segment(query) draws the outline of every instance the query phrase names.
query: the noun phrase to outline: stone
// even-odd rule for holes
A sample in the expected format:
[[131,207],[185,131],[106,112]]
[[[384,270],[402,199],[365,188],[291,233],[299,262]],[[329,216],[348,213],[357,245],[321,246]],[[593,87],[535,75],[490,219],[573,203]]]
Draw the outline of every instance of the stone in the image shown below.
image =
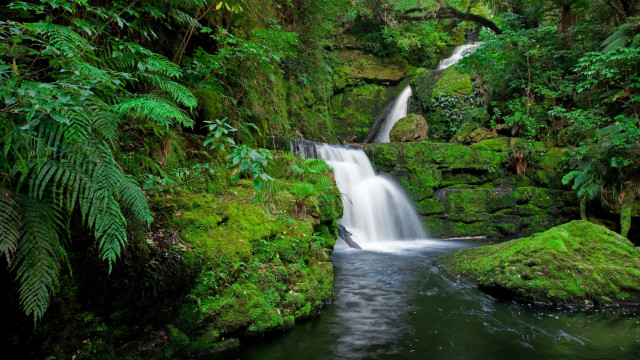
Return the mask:
[[474,144],[480,142],[484,140],[496,138],[498,135],[495,131],[484,127],[478,127],[476,124],[467,122],[462,125],[455,135],[452,142],[456,143],[465,144]]
[[605,305],[619,303],[637,303],[640,299],[640,255],[627,239],[603,226],[586,221],[576,220],[527,237],[498,244],[459,250],[441,257],[440,260],[456,275],[460,275],[481,288],[506,297],[530,302],[557,305],[569,305],[584,304],[586,299],[598,305]]
[[428,138],[427,131],[428,133],[428,126],[425,119],[421,115],[412,114],[400,119],[395,123],[390,132],[390,138],[391,142],[415,142],[426,141]]

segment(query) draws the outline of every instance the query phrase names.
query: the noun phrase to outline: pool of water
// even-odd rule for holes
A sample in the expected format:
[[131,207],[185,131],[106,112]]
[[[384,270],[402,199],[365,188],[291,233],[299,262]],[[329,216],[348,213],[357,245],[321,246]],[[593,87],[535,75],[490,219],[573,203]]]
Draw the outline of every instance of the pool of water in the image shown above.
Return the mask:
[[640,313],[635,309],[616,308],[593,310],[576,309],[570,310],[544,308],[500,301],[460,281],[441,267],[437,261],[438,256],[457,248],[478,245],[472,242],[423,240],[383,244],[371,250],[354,250],[338,245],[331,259],[335,269],[335,302],[323,309],[321,316],[299,323],[294,330],[267,339],[245,342],[241,347],[216,355],[212,359],[505,359],[640,359]]

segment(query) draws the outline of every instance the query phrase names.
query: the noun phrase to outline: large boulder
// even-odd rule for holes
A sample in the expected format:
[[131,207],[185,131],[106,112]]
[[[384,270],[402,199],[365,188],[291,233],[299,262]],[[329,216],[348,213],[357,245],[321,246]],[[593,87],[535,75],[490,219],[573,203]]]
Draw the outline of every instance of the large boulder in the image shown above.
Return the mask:
[[392,128],[389,135],[391,142],[416,142],[428,140],[427,132],[428,130],[428,126],[425,119],[421,115],[411,114],[398,120]]
[[565,305],[584,304],[637,303],[640,299],[640,255],[627,239],[603,226],[586,221],[573,221],[526,238],[518,239],[495,245],[459,250],[441,257],[441,261],[456,275],[460,275],[485,289],[497,294],[537,303]]

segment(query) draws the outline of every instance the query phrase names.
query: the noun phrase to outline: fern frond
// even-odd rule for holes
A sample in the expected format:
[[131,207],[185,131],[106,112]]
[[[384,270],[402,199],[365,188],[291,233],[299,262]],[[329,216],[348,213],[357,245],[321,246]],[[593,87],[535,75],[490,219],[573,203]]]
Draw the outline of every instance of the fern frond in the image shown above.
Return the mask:
[[118,133],[119,117],[109,107],[109,105],[97,98],[92,98],[90,103],[85,106],[90,118],[93,119],[92,128],[94,131],[104,139],[110,141],[115,141],[118,137]]
[[45,37],[45,42],[49,45],[42,52],[43,55],[62,55],[69,58],[76,58],[81,57],[83,53],[94,49],[85,38],[81,36],[71,27],[42,22],[30,23],[24,24],[25,29],[32,30],[35,34]]
[[176,64],[172,62],[164,56],[156,54],[152,54],[154,55],[149,56],[140,63],[142,68],[155,73],[162,74],[169,77],[174,78],[179,78],[182,74],[182,69]]
[[172,8],[169,12],[169,15],[180,24],[192,26],[198,29],[202,28],[202,25],[192,16],[176,8]]
[[91,211],[95,216],[95,228],[94,232],[102,259],[108,261],[110,272],[114,263],[127,243],[126,228],[127,223],[118,203],[113,197],[109,197],[103,198],[96,195]]
[[62,249],[58,235],[59,215],[58,210],[46,203],[21,196],[19,202],[23,211],[22,222],[20,232],[20,240],[12,266],[19,284],[18,288],[20,304],[27,315],[32,315],[36,322],[42,317],[49,304],[50,294],[55,293],[59,277],[59,265],[63,257],[64,250]]
[[0,256],[4,254],[8,263],[10,264],[11,255],[15,252],[20,238],[19,231],[19,224],[20,214],[18,205],[10,192],[6,189],[0,188]]
[[123,207],[132,213],[139,221],[149,225],[153,221],[153,217],[148,205],[145,195],[136,181],[133,177],[125,175],[120,182],[118,192],[120,196],[119,203],[121,203]]
[[146,84],[159,89],[168,93],[174,101],[187,107],[191,110],[198,106],[196,97],[193,94],[188,88],[176,82],[169,80],[165,77],[156,75],[156,74],[143,73],[139,75]]
[[157,97],[146,96],[148,97],[140,97],[129,100],[125,102],[114,105],[111,108],[118,113],[121,117],[128,113],[135,116],[146,118],[162,126],[169,127],[173,122],[177,122],[186,127],[193,127],[193,120],[181,109],[167,101],[163,101]]

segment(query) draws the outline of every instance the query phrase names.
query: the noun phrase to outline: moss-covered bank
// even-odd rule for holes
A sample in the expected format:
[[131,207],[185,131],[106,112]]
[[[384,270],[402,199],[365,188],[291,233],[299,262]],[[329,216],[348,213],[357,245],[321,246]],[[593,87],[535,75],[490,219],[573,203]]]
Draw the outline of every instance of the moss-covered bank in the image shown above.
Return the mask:
[[518,177],[512,172],[508,154],[501,151],[493,151],[494,146],[466,146],[458,144],[421,142],[417,143],[396,143],[367,145],[365,149],[377,171],[389,174],[401,182],[414,202],[428,232],[431,236],[442,237],[469,236],[512,237],[529,235],[577,218],[579,213],[575,194],[562,188],[554,168],[548,168],[544,165],[562,156],[562,152],[548,151],[546,157],[537,164],[531,164],[529,177]]
[[461,275],[486,290],[527,301],[549,304],[585,304],[638,303],[640,299],[640,254],[632,246],[628,240],[602,226],[585,221],[574,221],[528,237],[510,241],[495,245],[458,250],[441,257],[441,261],[456,275]]
[[[258,335],[275,330],[291,329],[297,320],[316,314],[333,297],[333,268],[329,260],[337,235],[337,221],[342,215],[341,196],[334,183],[332,171],[323,161],[298,159],[289,154],[276,153],[276,158],[270,161],[268,173],[275,179],[257,191],[249,179],[242,179],[234,185],[230,179],[232,174],[216,167],[215,176],[196,181],[173,192],[162,192],[150,198],[155,220],[150,230],[136,229],[130,235],[129,244],[110,274],[95,247],[86,248],[91,239],[76,239],[69,259],[74,269],[82,268],[81,272],[63,276],[60,289],[41,324],[33,332],[25,318],[19,318],[16,332],[34,333],[18,347],[6,349],[9,358],[139,359],[184,357],[207,354],[224,347],[238,345],[236,337]],[[13,309],[18,302],[12,298],[6,307]],[[184,151],[177,145],[172,151]]]

